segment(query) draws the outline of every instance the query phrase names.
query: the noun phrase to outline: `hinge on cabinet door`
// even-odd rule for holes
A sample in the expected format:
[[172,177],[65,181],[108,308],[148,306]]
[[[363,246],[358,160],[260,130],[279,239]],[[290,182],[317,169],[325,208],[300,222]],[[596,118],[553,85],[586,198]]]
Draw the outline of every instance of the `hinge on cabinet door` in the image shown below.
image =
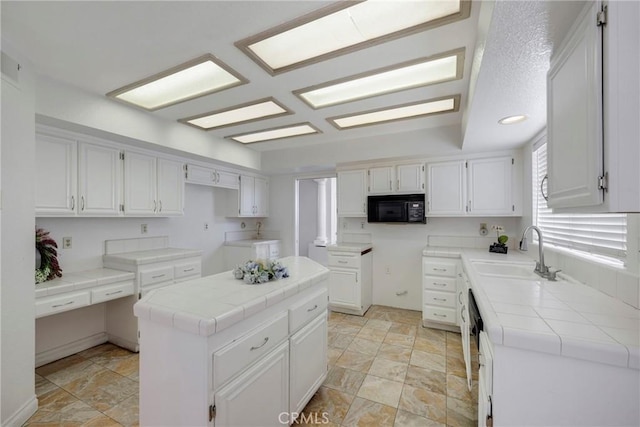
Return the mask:
[[604,175],[598,177],[598,189],[600,190],[604,190],[606,193],[608,190],[608,172],[605,172]]
[[468,163],[469,162],[465,161],[465,168],[468,168]]
[[605,26],[607,23],[607,6],[603,5],[601,10],[597,13],[596,18],[596,22],[597,26]]
[[141,293],[140,291],[138,294],[138,299],[141,299],[142,298]]
[[123,212],[124,212],[124,204],[121,204],[120,207],[120,211]]
[[425,166],[423,164],[422,166],[422,172],[426,171],[425,170]]
[[210,422],[215,418],[216,414],[216,406],[215,404],[209,406],[209,422]]
[[119,158],[120,156],[120,160],[124,160],[125,156],[124,152],[121,152]]
[[512,158],[511,161],[512,165],[514,165],[514,158]]
[[512,211],[515,211],[515,205],[512,205]]

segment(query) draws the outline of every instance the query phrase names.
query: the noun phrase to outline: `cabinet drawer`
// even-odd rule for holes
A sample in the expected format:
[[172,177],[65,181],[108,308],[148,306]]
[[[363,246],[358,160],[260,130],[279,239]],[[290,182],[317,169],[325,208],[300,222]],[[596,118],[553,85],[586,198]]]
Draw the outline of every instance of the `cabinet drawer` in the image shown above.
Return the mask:
[[287,312],[283,312],[275,318],[268,322],[264,325],[251,331],[241,338],[213,354],[213,387],[215,389],[222,385],[236,374],[245,369],[252,363],[268,352],[288,336],[288,319]]
[[36,312],[36,318],[48,315],[66,311],[89,305],[90,303],[90,291],[82,291],[84,292],[79,292],[60,295],[59,296],[47,297],[37,300],[35,304]]
[[314,318],[319,314],[326,310],[328,303],[328,293],[326,289],[322,289],[309,297],[293,306],[289,310],[289,329],[291,333],[293,332]]
[[140,285],[145,286],[167,281],[173,280],[173,267],[169,266],[170,267],[166,267],[140,272]]
[[106,286],[91,290],[91,304],[95,304],[106,301],[119,298],[130,295],[134,294],[134,283],[131,281],[127,282],[124,282],[107,285]]
[[360,254],[352,253],[354,254],[332,253],[328,253],[328,266],[339,267],[360,268]]
[[276,259],[280,257],[280,245],[278,244],[270,244],[269,247],[269,255],[270,259]]
[[423,286],[425,290],[431,289],[441,291],[455,292],[457,287],[457,283],[455,278],[441,277],[436,277],[425,275],[423,278]]
[[425,304],[423,307],[423,319],[428,320],[444,323],[456,324],[457,314],[455,309],[451,308],[439,307]]
[[430,275],[450,277],[455,277],[457,273],[457,265],[455,261],[449,261],[434,260],[425,259],[423,262],[423,275]]
[[201,276],[201,262],[197,261],[185,263],[174,266],[173,271],[174,269],[174,277],[176,280],[192,276]]
[[423,291],[423,304],[442,306],[447,307],[456,308],[456,294],[452,293],[432,291]]

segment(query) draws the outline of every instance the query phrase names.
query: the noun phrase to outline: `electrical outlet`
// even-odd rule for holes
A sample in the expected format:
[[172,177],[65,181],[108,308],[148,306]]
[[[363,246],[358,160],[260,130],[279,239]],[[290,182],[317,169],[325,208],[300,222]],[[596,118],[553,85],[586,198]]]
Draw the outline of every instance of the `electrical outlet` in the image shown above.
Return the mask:
[[148,225],[146,224],[141,224],[141,234],[147,234],[148,230]]
[[386,265],[385,268],[385,274],[391,274],[391,270],[389,265]]
[[71,249],[72,247],[72,238],[70,237],[63,237],[63,246],[62,244],[63,249]]
[[209,225],[206,221],[204,224],[204,231],[208,231],[209,229]]

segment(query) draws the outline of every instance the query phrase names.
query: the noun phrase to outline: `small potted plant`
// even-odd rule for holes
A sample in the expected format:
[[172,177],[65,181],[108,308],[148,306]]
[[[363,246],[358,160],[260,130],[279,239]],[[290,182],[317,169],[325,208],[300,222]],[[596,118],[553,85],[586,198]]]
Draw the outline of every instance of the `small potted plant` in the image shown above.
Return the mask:
[[508,247],[506,244],[508,240],[508,236],[500,233],[504,231],[504,229],[501,225],[493,225],[492,228],[496,233],[497,238],[497,242],[490,245],[489,252],[500,253],[506,254],[508,251]]

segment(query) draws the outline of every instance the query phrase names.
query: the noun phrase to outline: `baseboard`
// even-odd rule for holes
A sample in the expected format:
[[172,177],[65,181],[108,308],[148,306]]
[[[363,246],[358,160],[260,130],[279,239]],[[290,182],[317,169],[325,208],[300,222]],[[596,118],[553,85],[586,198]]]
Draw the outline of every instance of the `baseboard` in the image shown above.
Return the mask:
[[54,348],[36,354],[35,359],[35,366],[38,367],[74,354],[87,349],[104,343],[108,341],[107,333],[101,332]]
[[30,399],[9,418],[2,423],[2,427],[17,427],[21,426],[37,411],[38,407],[38,402],[35,393]]
[[108,341],[118,346],[129,350],[135,352],[139,352],[139,346],[137,342],[133,342],[129,340],[114,335],[108,334],[107,339],[108,337]]

